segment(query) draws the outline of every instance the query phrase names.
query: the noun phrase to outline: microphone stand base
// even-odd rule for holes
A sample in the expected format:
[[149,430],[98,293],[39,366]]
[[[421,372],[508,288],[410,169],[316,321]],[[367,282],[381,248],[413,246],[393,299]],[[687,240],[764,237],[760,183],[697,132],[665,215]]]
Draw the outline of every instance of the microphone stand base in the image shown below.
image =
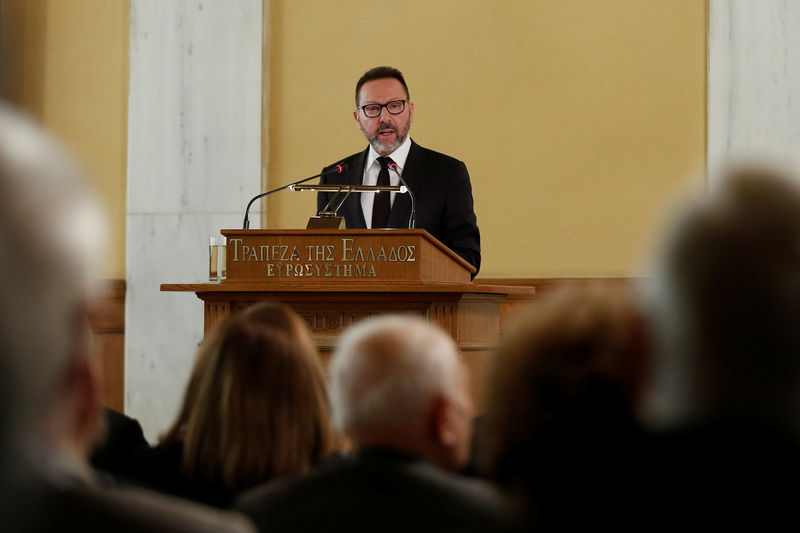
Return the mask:
[[312,216],[309,220],[306,229],[346,229],[345,219],[341,216]]

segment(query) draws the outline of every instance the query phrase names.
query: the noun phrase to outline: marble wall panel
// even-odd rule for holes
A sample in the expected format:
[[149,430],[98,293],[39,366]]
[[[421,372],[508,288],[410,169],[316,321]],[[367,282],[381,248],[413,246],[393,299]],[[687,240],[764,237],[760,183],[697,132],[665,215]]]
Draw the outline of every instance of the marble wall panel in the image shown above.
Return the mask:
[[130,95],[129,130],[142,133],[129,139],[129,173],[136,178],[128,193],[128,212],[226,211],[242,209],[242,199],[258,190],[258,181],[253,183],[253,176],[258,177],[260,162],[261,98],[261,1],[226,2],[218,0],[161,2],[149,0],[131,2]]
[[800,167],[800,44],[800,3],[793,0],[711,0],[709,15],[708,114],[708,165],[712,181],[720,167],[730,162],[749,161],[764,161],[780,167],[791,167],[796,173]]
[[203,303],[192,293],[161,292],[160,283],[181,282],[202,282],[208,280],[208,237],[220,228],[232,227],[234,217],[238,222],[238,215],[178,214],[145,214],[128,217],[128,243],[129,265],[134,255],[150,263],[149,268],[129,269],[126,300],[128,315],[126,334],[126,365],[125,396],[126,412],[139,419],[149,438],[153,438],[167,427],[178,408],[197,347],[203,335]]
[[[168,425],[177,409],[203,328],[203,305],[193,294],[161,293],[158,286],[168,282],[201,282],[208,278],[208,237],[222,228],[240,228],[245,203],[261,189],[262,0],[170,0],[131,0],[128,173],[127,264],[125,412],[139,419],[149,440],[157,437]],[[257,211],[250,220],[259,220]]]

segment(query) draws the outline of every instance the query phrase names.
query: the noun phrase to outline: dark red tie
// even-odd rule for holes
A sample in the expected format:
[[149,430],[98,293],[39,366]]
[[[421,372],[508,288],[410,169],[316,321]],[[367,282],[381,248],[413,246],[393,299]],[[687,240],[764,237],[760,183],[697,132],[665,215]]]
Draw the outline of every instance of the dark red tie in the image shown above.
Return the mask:
[[[390,191],[382,191],[375,194],[372,216],[372,229],[387,227],[390,209]],[[378,175],[377,186],[390,186],[388,167],[394,162],[388,157],[379,157],[377,160],[381,167]]]

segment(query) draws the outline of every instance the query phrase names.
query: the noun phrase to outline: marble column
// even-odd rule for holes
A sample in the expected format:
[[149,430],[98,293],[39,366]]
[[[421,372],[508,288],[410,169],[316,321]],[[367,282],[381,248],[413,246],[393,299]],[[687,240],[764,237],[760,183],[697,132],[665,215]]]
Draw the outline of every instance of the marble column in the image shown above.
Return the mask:
[[[167,428],[177,411],[198,343],[202,339],[203,305],[193,294],[160,292],[159,285],[165,282],[201,282],[208,279],[208,238],[222,228],[241,228],[244,205],[261,188],[262,41],[263,0],[169,0],[131,0],[127,213],[125,392],[125,410],[140,421],[150,441]],[[250,219],[258,221],[257,211]]]
[[728,162],[750,161],[765,162],[778,167],[788,167],[797,175],[800,166],[800,2],[793,0],[711,0],[709,5],[708,128],[708,158],[709,174],[713,181],[719,168]]

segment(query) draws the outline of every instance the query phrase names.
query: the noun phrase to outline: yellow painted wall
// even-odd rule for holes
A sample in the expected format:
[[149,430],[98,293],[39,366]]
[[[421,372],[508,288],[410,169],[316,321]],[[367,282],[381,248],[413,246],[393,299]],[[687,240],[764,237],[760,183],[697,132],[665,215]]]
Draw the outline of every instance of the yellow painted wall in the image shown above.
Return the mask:
[[[352,117],[354,83],[370,67],[387,63],[404,71],[416,108],[411,134],[418,143],[465,160],[471,173],[483,251],[482,277],[628,276],[636,274],[640,258],[665,207],[690,176],[700,182],[705,163],[707,2],[699,0],[411,0],[390,6],[364,0],[270,0],[269,139],[269,187],[317,173],[324,165],[367,146]],[[272,196],[267,208],[269,228],[300,228],[315,208],[313,193],[283,193]]]
[[109,215],[110,232],[107,277],[120,278],[125,276],[125,241],[129,0],[0,0],[0,93],[4,98],[25,109],[63,140],[81,161],[104,201]]

